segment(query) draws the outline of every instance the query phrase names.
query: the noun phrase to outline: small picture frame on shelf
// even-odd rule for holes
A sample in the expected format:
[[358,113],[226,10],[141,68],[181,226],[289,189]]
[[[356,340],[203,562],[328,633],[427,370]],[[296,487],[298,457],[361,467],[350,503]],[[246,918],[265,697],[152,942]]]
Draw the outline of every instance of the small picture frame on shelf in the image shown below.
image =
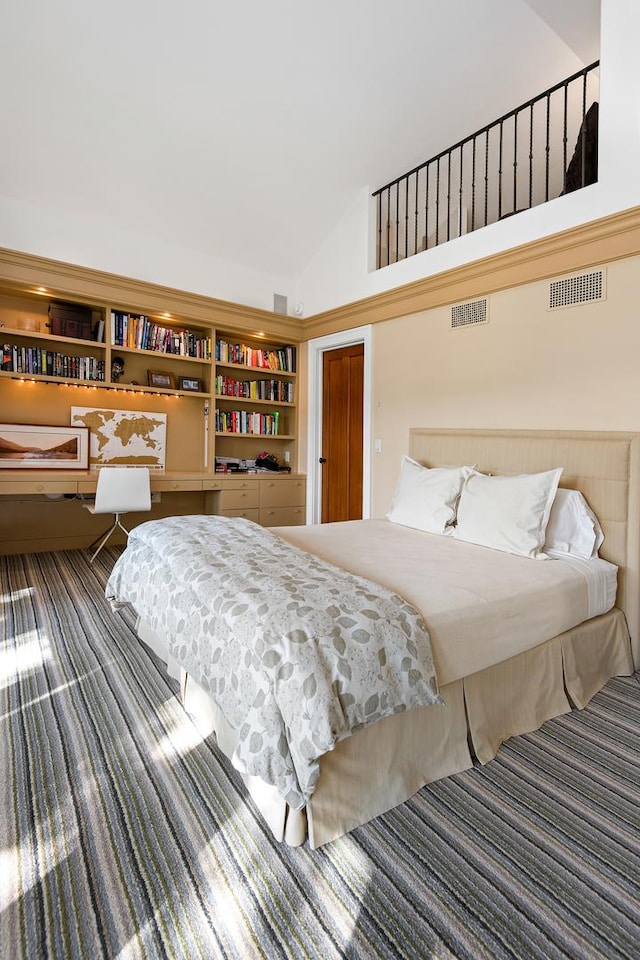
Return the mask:
[[152,387],[161,388],[175,389],[175,383],[173,375],[171,373],[162,371],[148,370],[148,385]]
[[41,425],[11,424],[3,423],[0,426],[0,468],[17,469],[88,469],[89,443],[89,431],[88,427]]
[[202,382],[200,378],[190,377],[179,377],[179,389],[186,391],[197,392],[202,392]]

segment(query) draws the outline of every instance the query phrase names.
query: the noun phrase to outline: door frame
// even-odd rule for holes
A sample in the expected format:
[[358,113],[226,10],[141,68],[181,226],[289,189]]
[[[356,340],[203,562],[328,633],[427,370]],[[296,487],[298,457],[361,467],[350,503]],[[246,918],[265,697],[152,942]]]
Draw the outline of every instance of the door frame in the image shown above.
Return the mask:
[[330,350],[362,343],[364,348],[363,417],[363,485],[362,518],[370,518],[371,506],[371,474],[372,386],[372,325],[367,325],[309,340],[307,344],[308,354],[307,493],[307,504],[306,517],[307,523],[320,523],[322,512],[322,474],[319,459],[322,454],[323,385],[323,354]]

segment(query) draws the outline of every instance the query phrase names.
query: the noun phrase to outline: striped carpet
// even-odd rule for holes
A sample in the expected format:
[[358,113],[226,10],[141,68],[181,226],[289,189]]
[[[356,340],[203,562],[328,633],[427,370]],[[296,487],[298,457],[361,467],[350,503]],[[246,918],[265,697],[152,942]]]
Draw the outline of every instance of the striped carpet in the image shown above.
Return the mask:
[[201,741],[176,699],[174,688],[134,636],[131,617],[112,614],[103,599],[104,582],[118,551],[103,551],[93,568],[82,551],[0,558],[3,636],[1,648],[0,955],[15,960],[38,958],[323,958],[598,958],[640,958],[640,766],[640,685],[637,677],[612,680],[585,711],[549,722],[540,732],[508,742],[495,762],[423,789],[413,800],[317,852],[277,845],[257,818],[242,786],[210,743]]

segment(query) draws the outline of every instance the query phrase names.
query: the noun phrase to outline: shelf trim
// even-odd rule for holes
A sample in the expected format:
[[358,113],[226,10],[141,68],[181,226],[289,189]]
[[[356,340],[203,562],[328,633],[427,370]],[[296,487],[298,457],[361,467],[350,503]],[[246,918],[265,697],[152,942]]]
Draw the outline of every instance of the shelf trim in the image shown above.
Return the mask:
[[247,439],[276,440],[294,440],[297,438],[293,435],[285,434],[257,434],[223,431],[216,431],[214,436],[219,437],[227,438],[229,437]]
[[270,374],[294,378],[298,375],[295,371],[278,370],[264,367],[258,367],[241,364],[217,361],[214,361],[215,368],[220,367],[236,370],[243,370],[249,372],[258,372],[262,374]]
[[12,379],[24,382],[37,382],[61,386],[84,387],[92,389],[109,390],[135,394],[163,395],[207,399],[213,399],[213,395],[209,393],[166,388],[152,387],[140,384],[118,384],[110,382],[69,378],[35,374],[23,371],[6,371],[0,370],[0,379]]
[[57,336],[47,333],[32,331],[4,326],[0,326],[0,339],[3,335],[18,336],[27,339],[45,340],[46,342],[63,344],[68,343],[85,346],[91,346],[106,351],[106,343],[102,341],[88,340],[76,338]]
[[250,405],[271,406],[277,406],[292,409],[296,407],[296,404],[292,402],[271,400],[263,400],[255,398],[238,397],[234,396],[218,394],[214,394],[214,398],[216,401],[228,401],[232,403],[241,403]]
[[133,348],[111,343],[110,348],[112,352],[123,352],[135,355],[140,355],[167,358],[173,360],[182,360],[194,363],[204,364],[211,366],[212,362],[212,358],[194,357],[187,355],[155,350],[151,350],[144,348]]

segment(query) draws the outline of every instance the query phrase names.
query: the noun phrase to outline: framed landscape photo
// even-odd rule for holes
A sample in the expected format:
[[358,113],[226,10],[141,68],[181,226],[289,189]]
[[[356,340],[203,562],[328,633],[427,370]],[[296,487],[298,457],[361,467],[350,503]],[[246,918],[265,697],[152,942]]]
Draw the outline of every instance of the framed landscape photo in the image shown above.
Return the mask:
[[153,387],[175,389],[175,383],[173,375],[172,373],[160,371],[148,370],[148,385]]
[[202,392],[202,382],[200,378],[190,377],[179,377],[179,388],[185,391]]
[[89,431],[87,427],[13,424],[0,423],[0,468],[19,469],[88,469],[89,441]]

